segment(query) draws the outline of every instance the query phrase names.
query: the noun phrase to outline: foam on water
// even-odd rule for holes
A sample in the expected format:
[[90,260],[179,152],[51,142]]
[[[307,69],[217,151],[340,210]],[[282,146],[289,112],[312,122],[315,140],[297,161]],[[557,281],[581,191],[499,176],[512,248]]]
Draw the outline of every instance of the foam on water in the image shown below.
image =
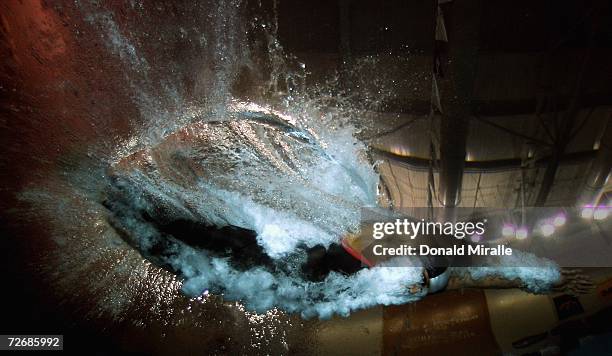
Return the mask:
[[362,270],[354,275],[348,276],[333,272],[322,282],[308,282],[296,276],[271,273],[263,268],[255,268],[245,271],[238,271],[232,268],[226,260],[207,257],[190,249],[184,249],[172,262],[174,266],[179,268],[185,273],[186,279],[183,285],[183,291],[191,295],[200,295],[204,287],[215,291],[222,290],[224,298],[231,300],[240,300],[250,311],[263,312],[275,308],[279,308],[285,311],[299,313],[305,318],[313,317],[328,318],[335,314],[346,316],[352,311],[380,304],[385,305],[400,304],[420,299],[423,295],[408,294],[408,287],[421,281],[422,276],[420,268],[410,268],[380,267]]

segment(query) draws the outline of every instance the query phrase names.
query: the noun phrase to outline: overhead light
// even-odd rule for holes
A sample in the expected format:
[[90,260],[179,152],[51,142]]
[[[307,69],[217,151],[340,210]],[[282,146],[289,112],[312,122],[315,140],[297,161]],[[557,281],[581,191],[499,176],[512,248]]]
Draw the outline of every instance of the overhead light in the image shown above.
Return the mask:
[[596,220],[603,220],[607,218],[608,217],[609,209],[608,207],[598,207],[593,213],[593,218]]
[[411,154],[410,150],[406,147],[403,145],[395,145],[391,147],[390,146],[389,151],[392,153],[399,156],[410,156]]
[[471,241],[477,243],[481,241],[482,237],[482,235],[480,234],[475,233],[470,236]]
[[594,213],[594,211],[593,207],[589,206],[586,206],[582,208],[581,213],[581,217],[585,219],[589,219],[593,217]]
[[521,240],[527,238],[528,234],[528,230],[526,227],[522,227],[516,230],[516,238]]
[[540,232],[541,232],[543,236],[547,237],[552,235],[555,231],[555,227],[553,224],[549,223],[544,223],[544,224],[540,226]]
[[564,225],[567,221],[566,215],[563,213],[559,213],[553,220],[553,222],[554,226],[559,227]]
[[503,226],[502,231],[502,236],[506,237],[510,237],[515,236],[516,230],[514,226],[510,224],[507,224]]

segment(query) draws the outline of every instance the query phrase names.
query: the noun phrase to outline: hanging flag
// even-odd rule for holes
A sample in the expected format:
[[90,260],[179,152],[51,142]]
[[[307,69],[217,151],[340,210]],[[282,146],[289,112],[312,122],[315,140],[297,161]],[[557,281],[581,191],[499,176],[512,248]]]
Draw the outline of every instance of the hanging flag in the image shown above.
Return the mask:
[[437,14],[436,26],[435,35],[435,40],[438,41],[448,42],[447,32],[446,31],[443,13],[441,8],[438,5]]
[[443,112],[441,105],[441,101],[439,91],[435,74],[432,74],[432,90],[431,101],[433,106],[441,113]]

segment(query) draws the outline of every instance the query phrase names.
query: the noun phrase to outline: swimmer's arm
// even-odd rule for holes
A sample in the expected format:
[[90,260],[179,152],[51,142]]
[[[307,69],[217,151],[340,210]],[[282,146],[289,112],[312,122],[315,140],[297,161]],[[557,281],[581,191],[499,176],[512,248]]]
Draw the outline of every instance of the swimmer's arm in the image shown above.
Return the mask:
[[521,288],[521,281],[517,279],[512,280],[503,278],[496,276],[491,276],[475,280],[467,273],[458,274],[454,273],[450,276],[446,290],[452,290],[468,288],[479,288],[500,289]]
[[[469,273],[458,273],[456,272],[451,274],[446,290],[453,290],[467,288],[496,289],[525,288],[524,283],[519,279],[508,279],[497,276],[490,276],[479,279],[472,279]],[[553,285],[549,292],[554,293],[563,293],[575,295],[589,293],[595,287],[590,277],[581,270],[577,269],[561,269],[561,279]]]

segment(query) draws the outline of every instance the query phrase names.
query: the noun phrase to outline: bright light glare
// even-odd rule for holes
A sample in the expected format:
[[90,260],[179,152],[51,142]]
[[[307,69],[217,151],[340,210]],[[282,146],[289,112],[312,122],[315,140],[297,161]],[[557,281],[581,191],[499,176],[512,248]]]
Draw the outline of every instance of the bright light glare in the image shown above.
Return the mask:
[[470,237],[471,241],[476,243],[481,241],[482,235],[478,234],[472,234]]
[[522,227],[516,230],[516,238],[521,240],[526,238],[528,235],[528,231],[526,227]]
[[540,228],[542,235],[547,237],[552,235],[555,231],[555,226],[549,223],[545,223],[547,224],[543,224]]
[[564,214],[560,214],[556,216],[553,221],[554,226],[558,227],[562,226],[566,223],[567,219],[565,215]]
[[591,207],[584,207],[581,212],[581,217],[585,219],[589,219],[593,217],[594,209]]
[[511,237],[515,235],[515,227],[512,225],[504,225],[504,227],[502,229],[502,236],[507,237]]
[[596,220],[603,220],[607,218],[608,217],[609,209],[610,208],[604,207],[600,207],[596,209],[593,214],[593,218]]

